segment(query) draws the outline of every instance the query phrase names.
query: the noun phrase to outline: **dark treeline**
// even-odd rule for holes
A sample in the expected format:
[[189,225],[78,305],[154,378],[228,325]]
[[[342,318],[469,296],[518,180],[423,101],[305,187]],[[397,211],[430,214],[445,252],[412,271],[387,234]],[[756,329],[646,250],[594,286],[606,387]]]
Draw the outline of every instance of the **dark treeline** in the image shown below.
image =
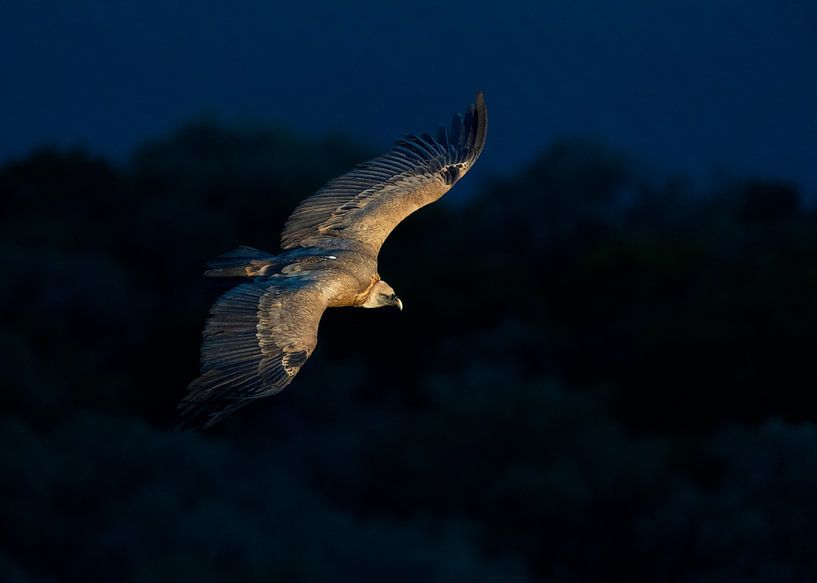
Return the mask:
[[206,434],[175,433],[175,405],[196,373],[201,329],[214,294],[200,277],[206,261],[243,243],[274,252],[284,220],[300,200],[371,153],[340,138],[309,142],[281,131],[236,131],[203,122],[140,149],[125,170],[82,151],[39,151],[0,169],[0,382],[0,576],[1,580],[238,581],[588,581],[805,581],[817,579],[817,444],[814,352],[817,347],[817,216],[791,184],[735,179],[699,192],[681,180],[649,180],[637,165],[594,143],[558,142],[516,175],[484,181],[462,205],[434,204],[397,228],[382,252],[380,271],[405,301],[407,310],[332,310],[323,318],[318,349],[289,390],[242,410]]

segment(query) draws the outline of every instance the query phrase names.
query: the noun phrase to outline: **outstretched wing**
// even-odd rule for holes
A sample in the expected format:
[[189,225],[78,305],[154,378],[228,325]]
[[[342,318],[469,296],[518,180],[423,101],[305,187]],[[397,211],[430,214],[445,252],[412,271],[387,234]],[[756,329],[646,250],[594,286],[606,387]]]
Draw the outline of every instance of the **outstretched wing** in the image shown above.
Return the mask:
[[323,247],[342,246],[337,239],[345,239],[370,246],[376,254],[391,231],[406,217],[418,209],[439,199],[469,170],[483,149],[487,127],[487,112],[481,91],[476,97],[476,104],[470,106],[464,115],[456,114],[448,127],[440,126],[435,137],[428,134],[410,135],[398,141],[389,153],[360,165],[354,170],[329,182],[314,195],[302,202],[288,219],[282,234],[282,249],[313,246]]
[[182,426],[191,428],[208,427],[252,400],[277,393],[289,384],[316,347],[318,324],[328,302],[319,279],[312,272],[294,275],[277,275],[237,286],[221,296],[211,308],[211,316],[205,326],[201,351],[201,375],[189,385],[187,394],[179,405],[183,419]]

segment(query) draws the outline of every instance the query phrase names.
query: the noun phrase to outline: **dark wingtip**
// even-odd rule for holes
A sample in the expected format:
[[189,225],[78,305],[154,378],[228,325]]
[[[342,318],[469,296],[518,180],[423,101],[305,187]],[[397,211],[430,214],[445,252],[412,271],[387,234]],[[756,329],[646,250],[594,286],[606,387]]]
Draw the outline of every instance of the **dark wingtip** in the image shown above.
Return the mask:
[[220,421],[237,407],[222,409],[217,406],[210,406],[205,403],[199,403],[183,400],[177,408],[180,419],[175,428],[177,432],[196,432],[208,429]]
[[[484,147],[487,131],[487,111],[482,90],[476,92],[474,103],[470,104],[463,116],[456,115],[452,121],[451,133],[459,137],[453,142],[460,147],[460,161],[467,160],[472,165],[480,155]],[[463,120],[461,124],[456,123],[459,119]]]
[[212,390],[212,381],[213,371],[207,371],[192,381],[188,386],[187,393],[177,406],[179,420],[176,430],[182,432],[207,430],[228,415],[245,404],[246,402],[233,403],[219,398],[217,394]]
[[474,159],[478,158],[485,144],[487,133],[487,109],[485,103],[483,90],[477,90],[475,98],[475,113],[474,120],[475,126]]

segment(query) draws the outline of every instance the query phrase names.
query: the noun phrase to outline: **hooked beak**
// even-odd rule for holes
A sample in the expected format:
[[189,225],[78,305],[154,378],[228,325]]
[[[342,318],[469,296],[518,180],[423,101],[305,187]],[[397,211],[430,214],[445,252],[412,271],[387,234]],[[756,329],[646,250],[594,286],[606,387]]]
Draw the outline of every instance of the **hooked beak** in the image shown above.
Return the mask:
[[402,301],[398,298],[395,298],[394,301],[393,305],[394,305],[399,308],[400,311],[404,310],[403,309],[403,305]]

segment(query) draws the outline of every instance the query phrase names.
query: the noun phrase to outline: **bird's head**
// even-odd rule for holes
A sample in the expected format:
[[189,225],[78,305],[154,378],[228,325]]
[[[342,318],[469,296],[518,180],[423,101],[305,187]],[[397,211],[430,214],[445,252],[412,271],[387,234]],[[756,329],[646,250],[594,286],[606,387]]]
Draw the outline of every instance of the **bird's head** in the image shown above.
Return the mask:
[[375,308],[389,306],[397,306],[402,312],[403,306],[402,301],[398,298],[395,292],[391,286],[383,280],[379,280],[371,287],[367,300],[361,306],[365,308]]

